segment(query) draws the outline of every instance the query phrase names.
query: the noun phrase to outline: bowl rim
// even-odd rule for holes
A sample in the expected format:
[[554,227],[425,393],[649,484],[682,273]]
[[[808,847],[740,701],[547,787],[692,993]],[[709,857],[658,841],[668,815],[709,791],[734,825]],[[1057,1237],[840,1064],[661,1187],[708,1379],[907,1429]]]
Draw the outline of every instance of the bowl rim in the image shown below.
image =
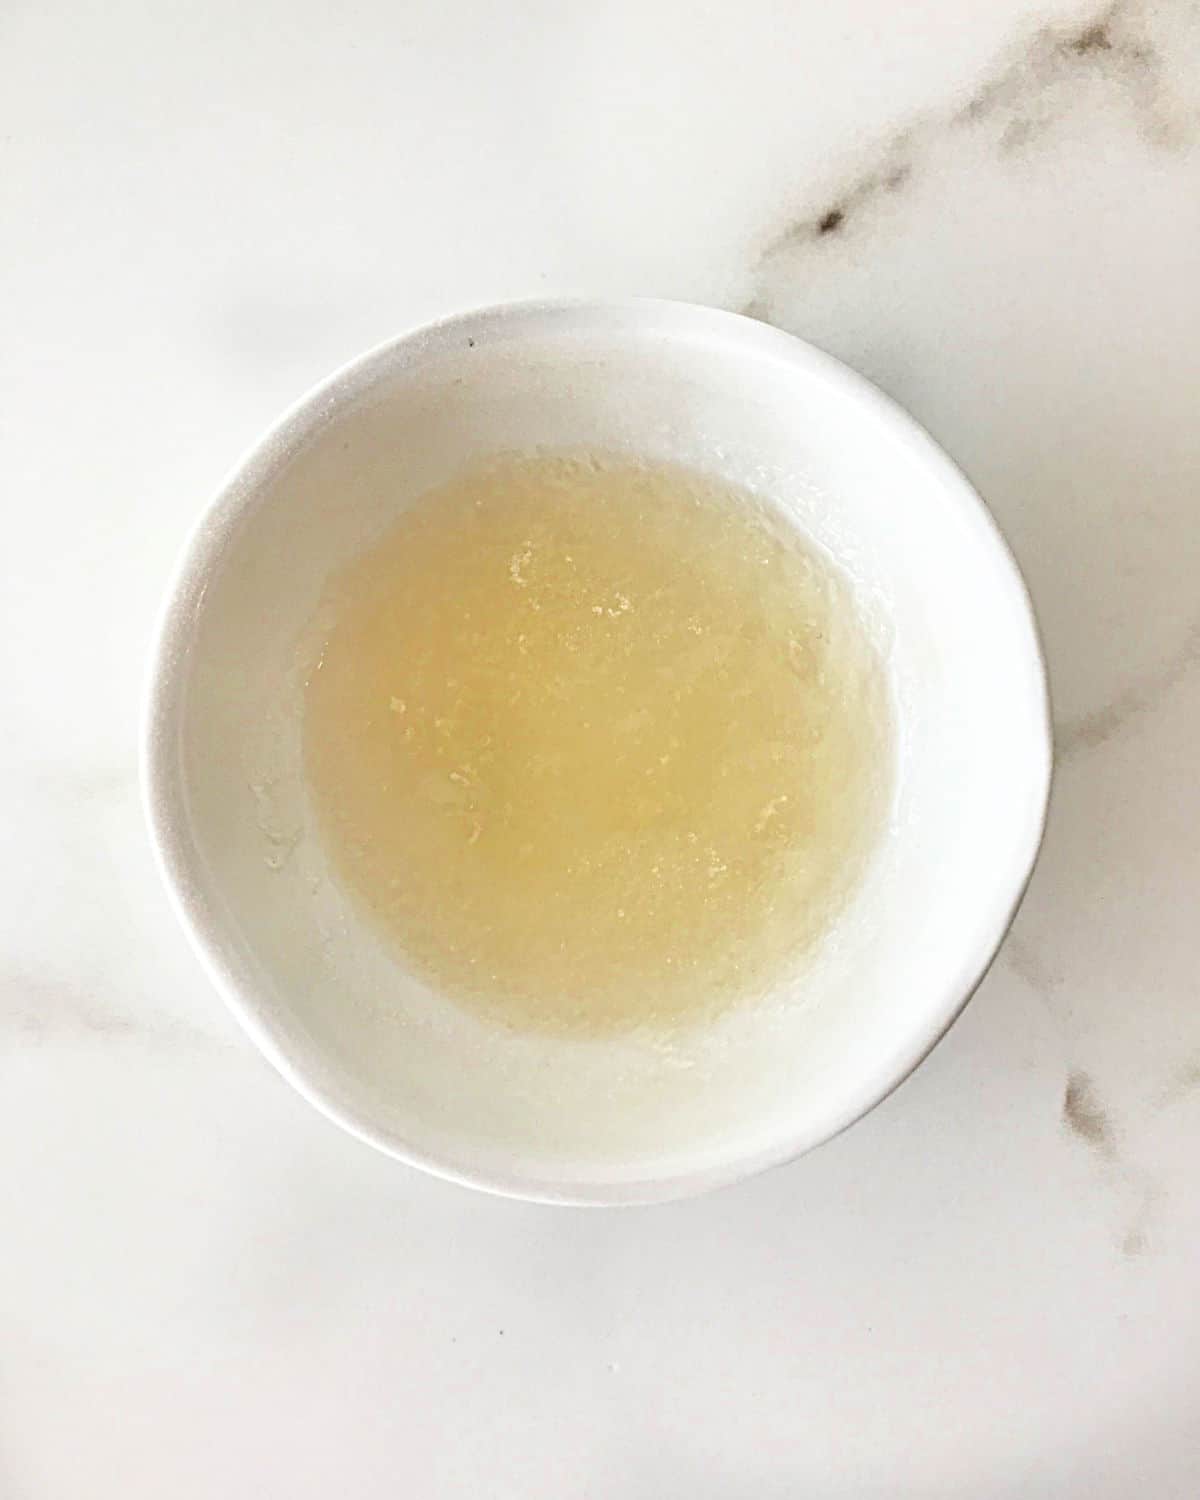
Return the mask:
[[[389,337],[353,358],[301,395],[239,458],[193,524],[172,571],[152,637],[142,702],[139,748],[143,806],[156,863],[178,919],[210,980],[245,1032],[281,1075],[324,1116],[384,1154],[453,1182],[514,1199],[577,1207],[661,1203],[702,1193],[788,1163],[842,1133],[888,1098],[938,1045],[987,975],[1027,890],[1045,833],[1053,772],[1053,733],[1047,664],[1033,602],[1011,549],[987,506],[963,471],[910,413],[854,369],[804,339],[742,314],[670,299],[565,297],[510,301],[468,309]],[[1026,661],[1031,713],[1029,752],[1030,813],[1017,856],[993,888],[985,935],[969,967],[946,987],[935,1025],[916,1028],[883,1076],[864,1077],[831,1117],[765,1150],[666,1176],[545,1178],[522,1171],[519,1157],[504,1171],[457,1161],[400,1140],[377,1126],[291,1055],[282,1026],[256,992],[252,973],[233,950],[199,879],[189,840],[179,730],[188,674],[180,670],[208,581],[237,528],[284,461],[386,370],[419,360],[448,339],[494,336],[513,325],[590,320],[636,333],[638,326],[736,340],[741,347],[808,370],[889,428],[957,495],[992,550],[1017,614],[1026,617],[1031,647]]]

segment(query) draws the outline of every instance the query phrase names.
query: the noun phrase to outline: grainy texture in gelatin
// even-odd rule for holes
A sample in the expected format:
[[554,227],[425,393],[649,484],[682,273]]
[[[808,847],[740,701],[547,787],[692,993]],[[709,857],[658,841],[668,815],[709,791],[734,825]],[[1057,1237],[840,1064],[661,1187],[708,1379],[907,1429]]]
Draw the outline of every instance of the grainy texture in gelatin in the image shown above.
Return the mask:
[[771,985],[825,930],[856,879],[880,817],[891,773],[882,675],[840,574],[752,497],[684,470],[611,458],[556,455],[498,460],[417,501],[369,553],[336,579],[327,601],[333,626],[308,677],[305,734],[309,789],[336,872],[412,966],[447,996],[517,1029],[594,1034],[641,1026],[668,1028],[712,1014]]

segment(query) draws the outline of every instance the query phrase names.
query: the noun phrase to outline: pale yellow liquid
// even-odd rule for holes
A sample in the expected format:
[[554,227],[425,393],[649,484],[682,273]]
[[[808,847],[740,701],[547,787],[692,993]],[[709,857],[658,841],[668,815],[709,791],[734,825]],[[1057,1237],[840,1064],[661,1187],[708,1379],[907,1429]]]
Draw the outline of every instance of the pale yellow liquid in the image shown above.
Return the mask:
[[310,792],[337,872],[412,967],[444,995],[516,1029],[594,1034],[641,1026],[669,1029],[768,990],[828,928],[859,876],[882,813],[890,778],[888,721],[880,664],[865,636],[845,580],[785,524],[749,496],[684,470],[601,457],[556,456],[502,459],[418,500],[374,549],[337,579],[326,602],[333,626],[308,679],[305,734]]

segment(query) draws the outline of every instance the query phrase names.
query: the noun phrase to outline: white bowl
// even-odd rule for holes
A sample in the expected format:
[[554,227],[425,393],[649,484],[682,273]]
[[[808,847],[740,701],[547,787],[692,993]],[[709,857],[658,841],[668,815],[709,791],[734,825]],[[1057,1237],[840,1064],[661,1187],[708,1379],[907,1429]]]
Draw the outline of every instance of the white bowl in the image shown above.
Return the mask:
[[[979,982],[1008,927],[1039,847],[1052,768],[1045,669],[1026,588],[995,524],[962,474],[913,420],[858,375],[800,340],[749,319],[695,306],[654,301],[518,303],[471,313],[408,334],[365,355],[302,400],[240,465],[199,525],[173,583],[153,661],[145,740],[145,790],[153,838],[184,926],[232,1011],[279,1070],[325,1114],[386,1152],[455,1180],[532,1200],[629,1204],[693,1194],[787,1160],[836,1134],[883,1098],[936,1043]],[[328,574],[362,550],[408,499],[493,451],[583,445],[687,463],[773,496],[850,574],[873,626],[885,636],[897,729],[895,796],[888,823],[862,886],[805,975],[786,992],[681,1039],[637,1035],[604,1042],[512,1036],[441,1001],[401,968],[330,876],[307,806],[300,756],[301,664]]]

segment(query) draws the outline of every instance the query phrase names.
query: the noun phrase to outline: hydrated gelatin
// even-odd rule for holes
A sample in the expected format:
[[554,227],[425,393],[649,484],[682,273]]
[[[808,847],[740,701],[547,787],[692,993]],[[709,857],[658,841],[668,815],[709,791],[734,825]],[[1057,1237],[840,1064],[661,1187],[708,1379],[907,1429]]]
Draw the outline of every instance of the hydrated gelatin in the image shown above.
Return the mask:
[[310,792],[335,871],[412,967],[444,995],[513,1028],[585,1035],[701,1020],[772,986],[827,929],[860,873],[890,787],[889,725],[881,664],[864,631],[847,580],[775,512],[747,493],[681,468],[605,456],[557,455],[501,458],[419,498],[373,548],[334,581],[326,602],[333,624],[306,688],[305,750]]

